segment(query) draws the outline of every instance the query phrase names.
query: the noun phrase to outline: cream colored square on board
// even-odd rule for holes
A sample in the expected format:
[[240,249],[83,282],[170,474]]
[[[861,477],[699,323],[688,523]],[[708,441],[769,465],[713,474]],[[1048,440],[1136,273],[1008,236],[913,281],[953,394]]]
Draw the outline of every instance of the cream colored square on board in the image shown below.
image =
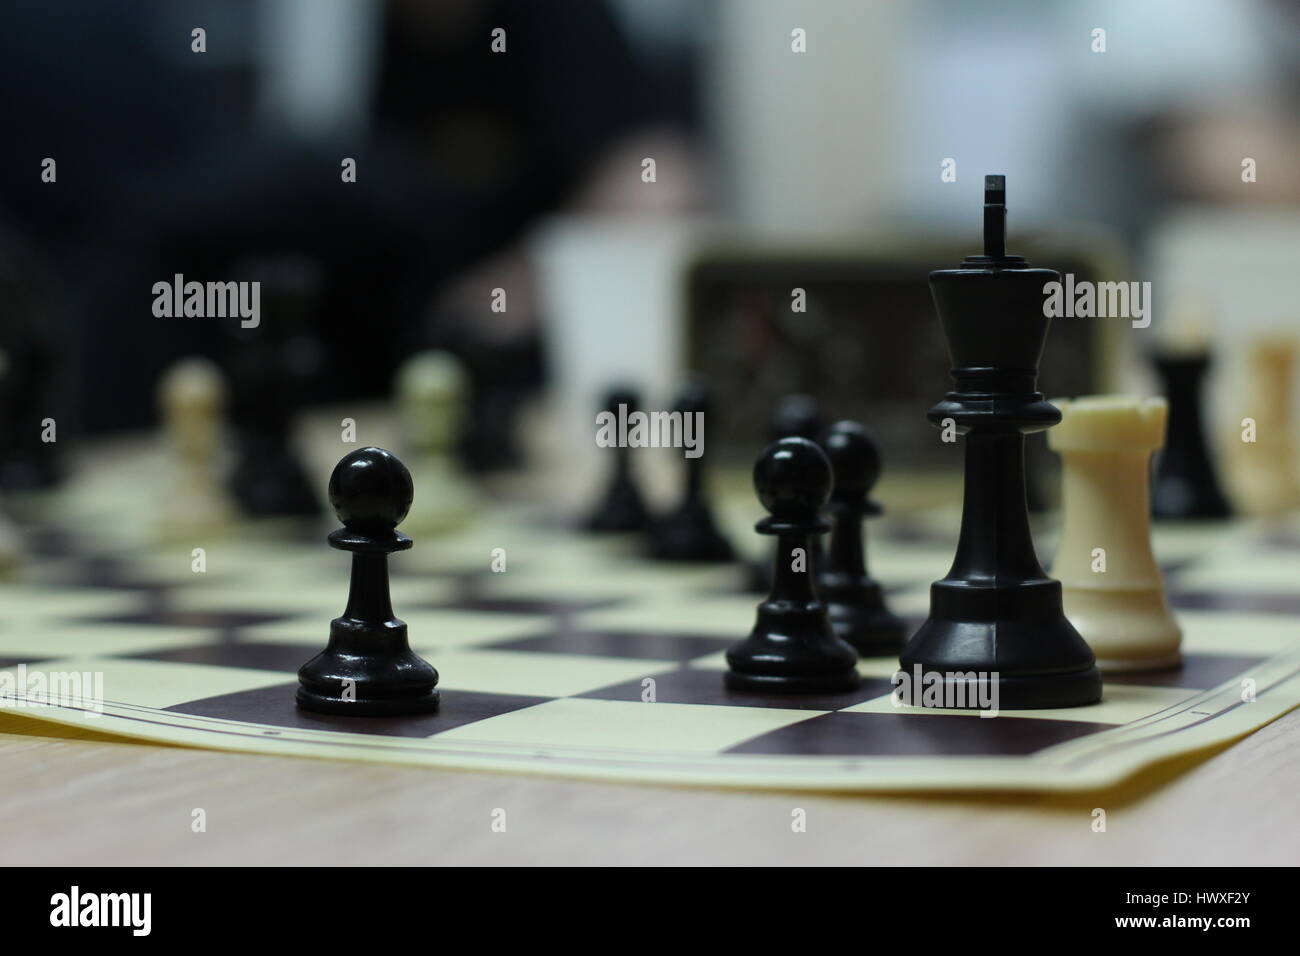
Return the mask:
[[454,729],[437,736],[439,740],[525,746],[534,749],[592,749],[618,752],[649,752],[667,754],[711,754],[779,728],[820,715],[819,711],[581,699],[568,699],[549,702]]
[[502,650],[457,649],[430,659],[443,676],[440,688],[544,697],[571,696],[609,685],[660,674],[676,669],[676,664],[650,660]]

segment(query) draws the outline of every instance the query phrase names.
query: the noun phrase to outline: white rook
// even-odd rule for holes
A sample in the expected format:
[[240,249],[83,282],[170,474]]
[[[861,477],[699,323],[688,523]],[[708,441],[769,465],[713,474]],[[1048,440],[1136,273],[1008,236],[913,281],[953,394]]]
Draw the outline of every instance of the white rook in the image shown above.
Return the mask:
[[1094,396],[1072,400],[1053,400],[1063,413],[1062,423],[1048,433],[1049,446],[1063,458],[1063,525],[1053,573],[1062,583],[1065,614],[1092,648],[1103,672],[1150,670],[1176,666],[1180,660],[1181,631],[1166,602],[1163,579],[1151,547],[1149,489],[1151,455],[1163,445],[1168,405],[1163,398],[1142,399],[1124,396]]

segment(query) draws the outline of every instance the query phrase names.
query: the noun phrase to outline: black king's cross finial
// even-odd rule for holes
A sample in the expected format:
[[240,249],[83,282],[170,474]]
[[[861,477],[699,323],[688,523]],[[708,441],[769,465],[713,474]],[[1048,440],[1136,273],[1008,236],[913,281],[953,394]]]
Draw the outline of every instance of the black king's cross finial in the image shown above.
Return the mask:
[[1007,217],[1005,175],[986,175],[984,191],[984,256],[993,259],[1005,258],[1006,218]]

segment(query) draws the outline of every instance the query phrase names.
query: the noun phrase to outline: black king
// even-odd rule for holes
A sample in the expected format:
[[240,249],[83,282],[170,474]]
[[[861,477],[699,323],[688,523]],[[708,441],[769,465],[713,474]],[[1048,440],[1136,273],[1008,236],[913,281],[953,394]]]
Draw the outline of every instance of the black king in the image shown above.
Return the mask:
[[[1047,577],[1036,556],[1029,530],[1024,465],[1024,436],[1059,423],[1062,414],[1036,390],[1038,368],[1049,325],[1042,303],[1044,283],[1062,278],[1054,270],[1029,267],[1024,258],[1005,253],[1005,176],[985,177],[984,254],[965,258],[960,268],[932,272],[928,280],[949,346],[955,388],[927,413],[935,426],[952,425],[967,439],[962,526],[955,558],[947,577],[932,584],[929,617],[903,649],[899,660],[908,679],[899,687],[902,699],[921,704],[923,686],[915,680],[918,671],[931,687],[942,686],[941,706],[973,706],[990,701],[1000,709],[1029,709],[1085,705],[1101,699],[1101,682],[1092,651],[1063,614],[1060,582]],[[928,693],[923,702],[939,703]]]

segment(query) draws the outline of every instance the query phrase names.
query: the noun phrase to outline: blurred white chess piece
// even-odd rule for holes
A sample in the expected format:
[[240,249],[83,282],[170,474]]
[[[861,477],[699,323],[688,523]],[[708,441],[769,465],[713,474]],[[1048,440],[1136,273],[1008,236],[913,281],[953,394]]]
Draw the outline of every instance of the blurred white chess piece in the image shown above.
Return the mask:
[[1123,394],[1052,400],[1062,410],[1062,422],[1048,432],[1048,445],[1062,457],[1062,531],[1052,573],[1062,583],[1064,608],[1068,618],[1092,648],[1103,673],[1166,669],[1180,664],[1181,629],[1167,602],[1162,574],[1153,552],[1151,541],[1149,480],[1151,456],[1164,445],[1168,408],[1165,398],[1137,398]]
[[235,517],[235,509],[221,481],[218,460],[222,414],[226,403],[227,389],[223,374],[216,364],[204,358],[192,357],[178,361],[160,379],[157,395],[164,433],[172,456],[168,490],[158,510],[157,531],[160,537],[172,540],[227,527]]
[[1256,337],[1247,348],[1246,400],[1241,404],[1241,418],[1235,441],[1230,444],[1235,472],[1235,502],[1244,512],[1260,515],[1281,514],[1300,507],[1300,478],[1297,474],[1296,420],[1293,405],[1297,339],[1285,332]]
[[414,497],[410,511],[403,523],[403,531],[439,533],[461,527],[469,521],[478,502],[477,495],[458,470],[453,453],[457,430],[463,418],[467,388],[467,376],[459,360],[447,352],[431,350],[415,354],[398,371],[395,388],[406,456],[414,484]]

